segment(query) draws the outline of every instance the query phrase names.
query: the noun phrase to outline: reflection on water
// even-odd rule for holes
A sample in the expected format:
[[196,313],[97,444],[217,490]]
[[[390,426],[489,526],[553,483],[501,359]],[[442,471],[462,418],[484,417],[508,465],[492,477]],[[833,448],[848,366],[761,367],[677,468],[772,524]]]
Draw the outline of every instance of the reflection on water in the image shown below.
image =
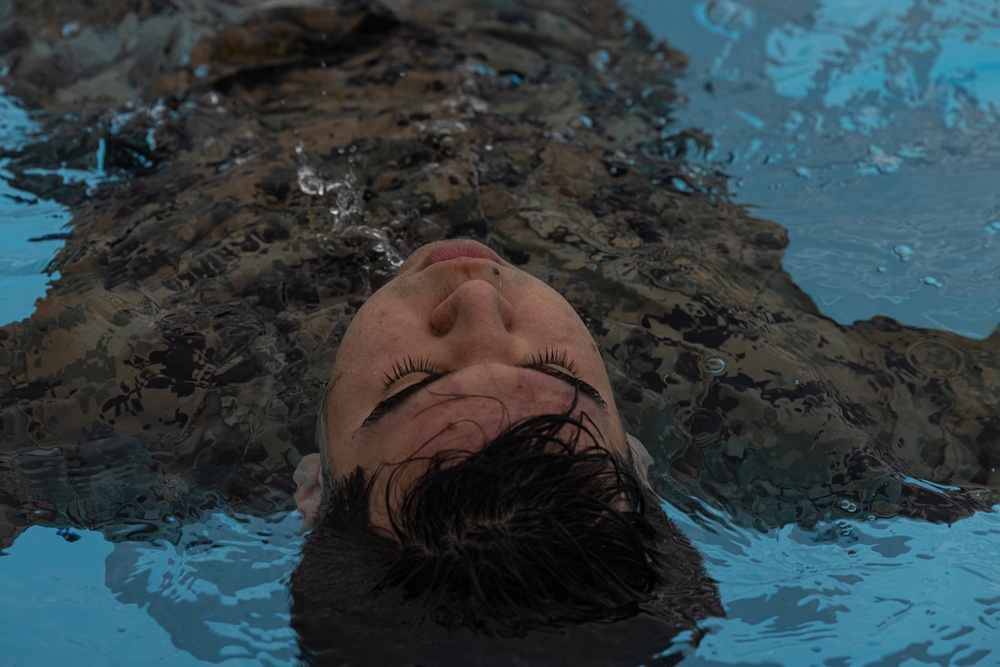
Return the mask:
[[[683,648],[685,666],[760,665],[899,664],[912,660],[942,664],[989,665],[1000,620],[1000,565],[996,557],[1000,533],[1000,514],[979,514],[950,526],[904,521],[845,521],[819,525],[808,531],[791,526],[765,534],[732,526],[725,516],[703,508],[699,519],[664,504],[664,510],[698,545],[712,577],[718,579],[728,618],[706,623],[707,634],[696,649]],[[30,665],[43,641],[52,664],[116,664],[124,656],[170,656],[169,664],[295,665],[294,637],[288,626],[288,602],[283,583],[297,560],[299,517],[292,515],[265,519],[217,514],[186,526],[180,544],[106,543],[99,534],[84,531],[80,540],[68,543],[52,529],[33,527],[14,545],[0,570],[0,587],[20,603],[1,610],[7,659]],[[61,630],[55,638],[32,620],[43,615]],[[82,650],[95,657],[93,663],[80,663]]]
[[681,124],[703,127],[714,139],[714,148],[704,160],[733,176],[736,198],[789,229],[791,245],[782,264],[830,317],[846,323],[880,314],[914,324],[985,338],[1000,320],[1000,246],[996,234],[1000,221],[996,176],[1000,171],[1000,57],[1000,19],[995,4],[970,1],[897,0],[874,3],[846,0],[776,3],[765,0],[689,0],[668,3],[632,0],[633,9],[657,33],[693,57],[688,77],[680,83],[691,103],[677,114]]
[[718,515],[698,522],[665,504],[664,509],[684,529],[705,556],[709,574],[718,579],[728,618],[707,623],[708,634],[682,663],[685,667],[723,665],[889,665],[917,663],[992,665],[1000,616],[1000,565],[996,559],[1000,542],[1000,514],[979,514],[951,526],[898,520],[842,521],[818,525],[809,531],[790,526],[763,535],[734,528]]
[[106,542],[98,532],[79,531],[71,543],[53,529],[35,527],[25,532],[0,567],[0,583],[7,600],[18,600],[18,605],[4,604],[0,613],[3,630],[5,664],[34,665],[44,655],[44,664],[106,665],[141,664],[164,661],[171,665],[293,665],[296,648],[289,620],[285,579],[297,560],[299,518],[285,515],[268,518],[217,514],[184,526],[180,543]]

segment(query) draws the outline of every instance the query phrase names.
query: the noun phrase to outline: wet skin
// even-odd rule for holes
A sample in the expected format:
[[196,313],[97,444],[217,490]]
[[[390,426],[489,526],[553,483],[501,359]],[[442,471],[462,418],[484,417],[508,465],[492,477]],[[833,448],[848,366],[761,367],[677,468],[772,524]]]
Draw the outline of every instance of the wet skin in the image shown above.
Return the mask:
[[[592,425],[598,442],[624,455],[628,447],[601,354],[586,327],[572,307],[548,285],[502,260],[485,246],[472,241],[452,240],[422,246],[407,259],[395,278],[370,297],[351,322],[336,356],[326,407],[326,455],[335,475],[342,479],[359,467],[370,474],[415,455],[424,456],[446,449],[477,450],[511,424],[534,415],[565,412],[578,400],[572,416]],[[303,461],[295,476],[300,488],[296,498],[308,524],[314,516],[322,493],[319,459],[315,454]],[[385,492],[386,474],[381,474],[373,487],[371,511],[373,526],[387,527]],[[390,504],[419,476],[419,466],[409,466],[395,479]]]

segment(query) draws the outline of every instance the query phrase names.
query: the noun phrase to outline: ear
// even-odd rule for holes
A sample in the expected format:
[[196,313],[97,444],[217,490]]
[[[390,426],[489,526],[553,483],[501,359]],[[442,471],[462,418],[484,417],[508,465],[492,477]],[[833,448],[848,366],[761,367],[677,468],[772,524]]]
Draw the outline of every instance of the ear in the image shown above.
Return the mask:
[[303,457],[296,468],[293,479],[297,487],[294,496],[298,509],[303,517],[303,531],[310,530],[314,525],[323,494],[322,479],[322,462],[319,453],[312,453]]
[[639,474],[639,478],[648,485],[648,468],[655,462],[641,441],[631,434],[627,434],[627,438],[628,444],[632,452],[636,468],[636,472]]

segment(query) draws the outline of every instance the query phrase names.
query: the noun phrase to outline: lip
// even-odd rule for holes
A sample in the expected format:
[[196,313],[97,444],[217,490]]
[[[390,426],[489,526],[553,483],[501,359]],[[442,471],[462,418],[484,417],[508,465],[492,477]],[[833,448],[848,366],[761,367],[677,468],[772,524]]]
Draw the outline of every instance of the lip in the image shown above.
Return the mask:
[[433,248],[423,260],[417,269],[418,272],[434,264],[460,258],[482,259],[491,261],[502,266],[506,264],[498,254],[483,244],[470,240],[457,240],[452,242],[445,243]]

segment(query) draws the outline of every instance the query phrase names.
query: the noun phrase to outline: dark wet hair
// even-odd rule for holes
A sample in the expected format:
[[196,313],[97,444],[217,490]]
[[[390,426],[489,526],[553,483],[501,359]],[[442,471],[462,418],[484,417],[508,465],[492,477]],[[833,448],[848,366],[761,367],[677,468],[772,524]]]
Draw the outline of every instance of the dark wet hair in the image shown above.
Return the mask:
[[[435,657],[477,637],[523,638],[534,630],[554,630],[576,624],[617,621],[649,613],[663,625],[655,636],[661,645],[681,629],[693,629],[696,620],[720,611],[712,582],[706,578],[697,552],[659,510],[646,511],[655,498],[638,480],[632,463],[603,448],[588,426],[564,414],[536,416],[513,425],[479,451],[450,451],[415,457],[380,473],[389,474],[386,494],[392,492],[394,479],[409,465],[427,466],[427,470],[390,511],[391,536],[376,533],[370,525],[368,506],[373,482],[359,469],[341,484],[329,486],[315,528],[304,544],[302,560],[292,578],[293,618],[306,661],[323,664],[341,659],[394,659],[382,653],[391,643],[412,658],[414,645],[426,646],[428,635],[443,632]],[[370,634],[369,643],[358,639]]]

